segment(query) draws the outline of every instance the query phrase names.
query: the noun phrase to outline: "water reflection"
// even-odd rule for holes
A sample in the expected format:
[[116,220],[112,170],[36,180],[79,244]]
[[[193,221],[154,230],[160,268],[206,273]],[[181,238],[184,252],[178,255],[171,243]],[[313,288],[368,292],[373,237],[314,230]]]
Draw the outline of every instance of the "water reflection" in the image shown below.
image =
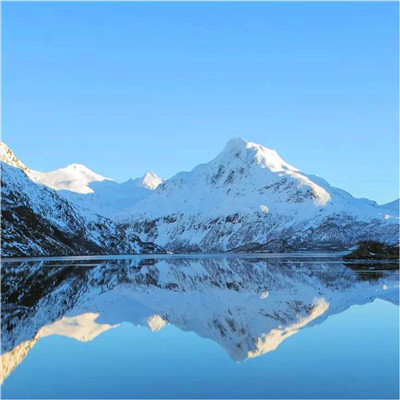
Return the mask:
[[398,305],[398,273],[393,271],[375,273],[354,271],[337,260],[328,260],[233,258],[204,258],[120,259],[116,260],[78,261],[5,262],[2,266],[2,382],[22,362],[30,350],[41,338],[51,335],[62,335],[81,341],[90,341],[102,333],[118,326],[123,322],[146,326],[153,331],[158,331],[169,323],[184,331],[192,331],[201,337],[208,338],[219,344],[233,360],[240,362],[275,350],[282,342],[306,327],[321,323],[331,315],[340,313],[353,305],[369,303],[378,298]]

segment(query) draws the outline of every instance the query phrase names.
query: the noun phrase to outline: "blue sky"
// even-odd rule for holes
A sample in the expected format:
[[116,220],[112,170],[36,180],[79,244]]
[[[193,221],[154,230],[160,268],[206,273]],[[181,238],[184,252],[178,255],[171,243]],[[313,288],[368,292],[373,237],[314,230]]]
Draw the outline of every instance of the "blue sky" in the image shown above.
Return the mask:
[[398,3],[374,2],[280,3],[265,2],[247,3],[143,3],[93,3],[38,3],[2,2],[2,138],[31,169],[53,170],[74,162],[82,163],[97,172],[121,181],[151,170],[166,178],[212,159],[232,136],[239,136],[277,150],[284,159],[307,173],[315,173],[358,197],[368,197],[384,203],[398,197]]

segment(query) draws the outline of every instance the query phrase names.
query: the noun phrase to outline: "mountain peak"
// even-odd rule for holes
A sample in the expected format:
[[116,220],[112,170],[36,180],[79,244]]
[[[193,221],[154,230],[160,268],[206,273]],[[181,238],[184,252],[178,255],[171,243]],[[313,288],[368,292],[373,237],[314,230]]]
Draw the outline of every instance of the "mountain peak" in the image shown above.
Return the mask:
[[19,168],[25,172],[27,172],[28,168],[17,158],[13,152],[4,142],[0,141],[0,161],[1,161],[13,167],[18,168]]
[[163,181],[163,179],[153,172],[151,171],[147,171],[143,176],[141,179],[141,185],[145,187],[152,190],[156,189]]
[[93,171],[92,171],[84,165],[82,164],[76,163],[75,163],[67,165],[65,168],[62,169],[69,170],[82,171],[86,172],[89,171],[93,173]]
[[132,178],[128,181],[133,183],[137,186],[152,190],[155,190],[163,181],[164,180],[155,173],[151,171],[147,171],[142,177],[136,178]]
[[273,172],[280,172],[288,170],[294,171],[298,171],[298,169],[283,160],[276,151],[253,142],[248,141],[240,137],[236,137],[227,142],[224,150],[220,153],[220,157],[232,157],[240,159],[246,159],[247,164],[251,159],[262,168],[267,168]]
[[250,142],[249,143],[246,139],[239,137],[234,137],[228,141],[225,147],[226,150],[239,150],[247,147],[247,146]]
[[93,191],[89,185],[92,182],[112,180],[94,172],[82,164],[74,163],[60,169],[48,172],[30,171],[31,178],[35,181],[56,190],[66,190],[77,193],[92,193]]
[[48,174],[67,174],[70,178],[75,179],[79,179],[82,177],[89,182],[90,181],[100,181],[110,179],[96,173],[84,165],[78,163],[75,163],[67,165],[67,166],[54,171],[45,172]]

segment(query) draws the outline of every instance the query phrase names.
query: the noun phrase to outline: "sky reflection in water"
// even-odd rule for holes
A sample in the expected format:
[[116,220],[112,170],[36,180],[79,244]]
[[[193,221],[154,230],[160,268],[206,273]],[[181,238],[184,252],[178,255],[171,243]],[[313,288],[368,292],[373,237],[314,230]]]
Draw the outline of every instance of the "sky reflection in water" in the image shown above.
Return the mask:
[[207,258],[142,260],[142,259],[92,261],[88,268],[77,262],[8,262],[2,264],[2,330],[3,398],[169,398],[174,397],[223,398],[398,398],[398,321],[398,273],[356,273],[334,259],[291,259]]

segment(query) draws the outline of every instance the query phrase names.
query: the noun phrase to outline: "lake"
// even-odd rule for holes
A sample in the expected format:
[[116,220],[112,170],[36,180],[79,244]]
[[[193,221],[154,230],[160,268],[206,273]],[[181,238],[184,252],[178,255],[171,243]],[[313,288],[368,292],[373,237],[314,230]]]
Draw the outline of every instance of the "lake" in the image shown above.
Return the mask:
[[14,260],[2,260],[2,398],[383,398],[399,398],[399,271],[380,271],[380,265],[359,267],[357,271],[345,265],[337,255],[303,254],[261,256],[251,255],[112,257],[85,257]]

